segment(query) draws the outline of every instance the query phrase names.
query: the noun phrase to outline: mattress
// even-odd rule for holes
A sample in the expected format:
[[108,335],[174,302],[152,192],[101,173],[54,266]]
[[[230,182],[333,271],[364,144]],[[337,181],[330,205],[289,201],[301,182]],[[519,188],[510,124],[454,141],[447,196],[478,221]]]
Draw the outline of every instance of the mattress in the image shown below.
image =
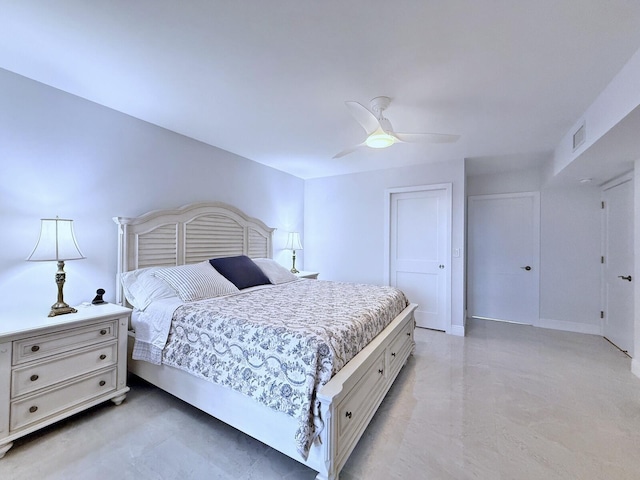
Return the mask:
[[299,425],[295,438],[297,450],[305,459],[312,443],[324,426],[315,394],[324,384],[377,335],[409,304],[403,292],[391,287],[312,280],[302,280],[284,284],[255,289],[237,294],[184,304],[175,309],[166,345],[162,353],[162,363],[188,372],[196,376],[238,391],[273,409],[294,417]]

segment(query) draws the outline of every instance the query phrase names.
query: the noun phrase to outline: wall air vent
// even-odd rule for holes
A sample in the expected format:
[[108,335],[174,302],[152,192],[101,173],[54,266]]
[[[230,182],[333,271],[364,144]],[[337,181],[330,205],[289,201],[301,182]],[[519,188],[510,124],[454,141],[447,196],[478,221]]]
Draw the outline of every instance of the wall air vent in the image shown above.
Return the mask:
[[585,131],[585,125],[583,122],[582,125],[577,129],[573,135],[573,151],[574,151],[584,143],[586,138]]

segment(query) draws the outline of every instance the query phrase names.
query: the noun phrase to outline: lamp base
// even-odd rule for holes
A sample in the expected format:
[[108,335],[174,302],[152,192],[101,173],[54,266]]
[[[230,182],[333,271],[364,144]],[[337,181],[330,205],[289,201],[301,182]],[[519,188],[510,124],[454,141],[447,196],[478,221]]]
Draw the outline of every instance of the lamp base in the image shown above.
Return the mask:
[[69,306],[63,299],[63,288],[65,281],[66,277],[66,273],[64,271],[64,260],[59,260],[57,264],[58,268],[55,277],[56,282],[58,290],[57,302],[51,306],[51,310],[48,316],[53,317],[59,315],[71,313],[77,313],[76,309]]
[[76,309],[63,302],[58,302],[51,306],[51,310],[48,317],[52,317],[64,314],[73,313],[77,313]]
[[293,250],[292,253],[292,267],[290,270],[291,273],[296,274],[300,272],[297,270],[295,265],[296,261],[296,257],[295,250]]

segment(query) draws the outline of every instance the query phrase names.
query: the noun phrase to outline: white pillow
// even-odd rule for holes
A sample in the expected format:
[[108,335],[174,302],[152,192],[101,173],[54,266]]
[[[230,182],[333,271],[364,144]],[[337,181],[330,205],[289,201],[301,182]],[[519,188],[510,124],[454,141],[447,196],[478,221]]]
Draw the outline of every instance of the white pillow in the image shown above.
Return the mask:
[[252,259],[269,279],[272,284],[278,284],[290,282],[299,279],[296,276],[283,266],[271,259],[267,258]]
[[177,292],[165,281],[152,274],[161,267],[150,267],[121,273],[120,279],[124,292],[126,298],[130,305],[139,310],[143,310],[154,300],[163,298],[178,297]]
[[186,302],[195,301],[235,293],[239,291],[237,287],[212,267],[208,261],[204,261],[199,263],[181,266],[161,268],[154,272],[154,275],[161,278],[171,285],[178,293],[181,299]]

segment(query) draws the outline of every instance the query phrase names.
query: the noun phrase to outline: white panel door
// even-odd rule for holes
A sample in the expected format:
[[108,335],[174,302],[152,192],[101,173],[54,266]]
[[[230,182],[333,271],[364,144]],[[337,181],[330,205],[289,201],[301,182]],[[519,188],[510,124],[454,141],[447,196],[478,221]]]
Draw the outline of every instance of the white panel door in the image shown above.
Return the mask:
[[415,314],[416,323],[420,327],[446,331],[450,330],[450,285],[451,191],[450,184],[420,187],[416,187],[412,190],[400,189],[389,191],[390,213],[389,229],[388,276],[389,284],[403,290],[411,302],[419,304]]
[[629,180],[604,190],[605,210],[605,272],[604,276],[605,290],[605,315],[603,325],[603,335],[622,350],[626,352],[633,357],[634,325],[633,283],[636,279],[632,278],[634,262],[633,245],[633,182]]
[[528,193],[469,196],[468,203],[468,309],[470,316],[535,325],[539,319],[539,195],[536,191]]

